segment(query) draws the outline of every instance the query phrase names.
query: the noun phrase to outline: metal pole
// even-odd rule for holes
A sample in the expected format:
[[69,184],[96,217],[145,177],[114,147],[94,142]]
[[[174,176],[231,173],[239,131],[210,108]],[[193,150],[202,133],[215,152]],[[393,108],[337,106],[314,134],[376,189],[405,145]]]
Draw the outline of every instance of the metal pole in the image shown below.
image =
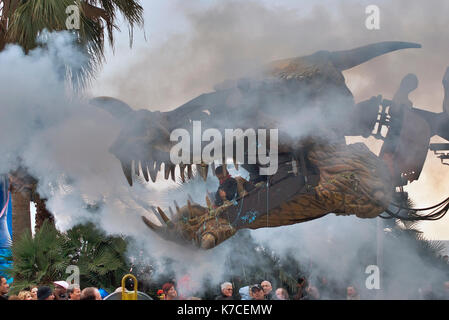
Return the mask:
[[376,234],[377,242],[376,240],[377,246],[377,256],[376,263],[379,270],[379,277],[380,277],[379,281],[380,287],[377,291],[376,297],[378,300],[383,299],[383,279],[382,275],[383,265],[383,249],[384,223],[383,219],[382,219],[378,217],[377,220],[377,230]]

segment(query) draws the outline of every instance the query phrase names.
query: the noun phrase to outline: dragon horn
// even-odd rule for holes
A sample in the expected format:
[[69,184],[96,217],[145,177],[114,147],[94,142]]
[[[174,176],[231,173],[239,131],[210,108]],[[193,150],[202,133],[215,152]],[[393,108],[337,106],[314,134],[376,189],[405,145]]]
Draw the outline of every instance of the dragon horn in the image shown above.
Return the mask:
[[174,203],[177,213],[181,212],[180,211],[180,209],[176,201],[177,200],[174,200]]
[[157,207],[157,210],[164,221],[166,223],[168,223],[170,220],[163,210],[159,207]]
[[188,199],[187,201],[188,208],[189,214],[189,219],[192,219],[193,217],[193,210],[191,204],[191,203]]
[[411,48],[421,48],[420,44],[408,42],[390,41],[381,42],[368,45],[349,50],[331,52],[329,57],[332,63],[338,70],[343,71],[349,69],[381,55],[398,50],[402,49]]
[[158,231],[162,228],[158,226],[153,223],[148,219],[146,217],[142,216],[142,219],[146,225],[150,228],[155,231]]

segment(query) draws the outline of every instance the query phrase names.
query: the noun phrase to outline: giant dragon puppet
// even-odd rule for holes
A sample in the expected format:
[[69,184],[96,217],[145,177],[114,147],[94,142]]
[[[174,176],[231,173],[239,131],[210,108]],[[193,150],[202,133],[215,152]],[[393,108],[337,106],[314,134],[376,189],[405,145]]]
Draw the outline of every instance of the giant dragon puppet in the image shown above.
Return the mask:
[[[217,128],[223,131],[227,128],[256,129],[280,128],[278,147],[278,170],[273,174],[261,177],[259,169],[265,165],[258,162],[250,164],[246,160],[250,157],[249,142],[244,145],[244,161],[233,160],[236,166],[241,165],[250,173],[250,182],[255,186],[251,191],[241,193],[232,203],[218,208],[211,205],[211,200],[206,195],[206,208],[190,200],[181,208],[176,202],[170,217],[159,207],[154,211],[162,225],[154,223],[147,217],[142,217],[145,224],[164,239],[205,249],[213,248],[235,234],[239,229],[283,226],[308,221],[333,213],[337,215],[355,215],[360,218],[391,217],[413,220],[431,220],[441,218],[449,208],[448,199],[426,210],[434,210],[429,214],[418,214],[419,209],[409,209],[398,197],[403,186],[418,179],[429,149],[435,151],[443,163],[448,159],[449,144],[430,144],[430,138],[435,134],[449,141],[449,67],[444,76],[443,85],[445,92],[442,113],[436,113],[414,108],[408,96],[418,85],[417,77],[412,74],[405,76],[393,98],[389,100],[380,96],[355,104],[352,94],[346,85],[342,72],[376,57],[399,49],[420,48],[419,44],[404,42],[381,42],[345,51],[319,51],[311,55],[276,61],[268,65],[256,74],[216,86],[214,92],[203,94],[171,111],[165,112],[142,110],[135,111],[119,100],[107,97],[94,98],[92,103],[108,111],[122,122],[122,130],[110,150],[120,161],[128,182],[132,187],[134,174],[156,183],[157,172],[162,171],[165,178],[176,180],[174,168],[178,167],[181,181],[191,178],[194,170],[206,180],[210,166],[214,167],[216,161],[209,163],[190,157],[188,161],[176,165],[171,161],[170,152],[176,142],[170,140],[170,133],[178,128],[190,129],[194,121],[200,121],[203,128]],[[347,144],[344,136],[371,136],[384,140],[380,155],[373,154],[363,143]],[[222,155],[213,160],[225,162]],[[236,152],[236,141],[232,141],[232,148]]]

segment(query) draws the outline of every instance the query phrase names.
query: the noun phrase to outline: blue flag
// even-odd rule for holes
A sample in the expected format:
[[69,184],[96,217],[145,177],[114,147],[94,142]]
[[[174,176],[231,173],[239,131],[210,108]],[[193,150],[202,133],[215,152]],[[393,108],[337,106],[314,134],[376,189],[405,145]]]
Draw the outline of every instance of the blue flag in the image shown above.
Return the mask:
[[0,249],[6,249],[10,248],[11,244],[11,229],[10,222],[11,218],[10,209],[10,196],[8,188],[8,181],[7,176],[0,176]]
[[6,268],[11,266],[10,265],[5,258],[11,255],[11,251],[10,248],[12,243],[11,239],[12,229],[12,215],[11,196],[8,189],[8,179],[6,175],[2,175],[4,176],[0,176],[0,274],[3,276],[8,277],[2,270]]

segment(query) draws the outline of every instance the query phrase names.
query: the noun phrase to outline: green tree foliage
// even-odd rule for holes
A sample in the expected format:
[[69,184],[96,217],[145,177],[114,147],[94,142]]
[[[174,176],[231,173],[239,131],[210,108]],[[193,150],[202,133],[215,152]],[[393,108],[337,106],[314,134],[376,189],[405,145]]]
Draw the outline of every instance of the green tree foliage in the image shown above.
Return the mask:
[[65,245],[65,241],[64,236],[60,233],[49,223],[45,222],[42,227],[33,239],[29,234],[25,234],[12,245],[12,254],[15,258],[14,264],[11,270],[6,270],[14,279],[14,284],[10,291],[14,294],[33,285],[38,285],[50,284],[51,282],[63,279],[66,267],[70,264],[70,260],[64,249]]
[[128,26],[131,45],[133,36],[133,30],[135,26],[143,27],[143,9],[137,0],[38,0],[29,1],[11,0],[6,1],[0,0],[4,7],[0,15],[0,52],[5,43],[14,43],[20,45],[26,53],[42,44],[39,38],[45,30],[49,32],[58,31],[67,31],[67,20],[71,11],[66,11],[69,6],[76,6],[79,13],[79,28],[70,30],[74,35],[74,39],[80,50],[86,54],[86,62],[81,66],[72,66],[66,64],[67,74],[77,87],[86,85],[88,80],[92,78],[97,70],[104,60],[104,53],[106,30],[110,45],[114,47],[114,30],[118,30],[117,24],[118,16],[122,17]]
[[15,279],[10,292],[14,293],[34,285],[47,285],[55,281],[65,279],[70,275],[66,273],[67,266],[72,265],[79,267],[80,273],[80,284],[82,288],[92,286],[103,288],[108,291],[113,291],[116,287],[120,286],[120,282],[124,274],[128,273],[130,265],[126,257],[127,239],[119,236],[108,236],[92,224],[78,225],[64,233],[59,232],[53,225],[45,221],[41,229],[32,237],[25,235],[12,245],[12,252],[16,259],[12,268],[5,271]]
[[109,236],[89,222],[89,224],[79,225],[67,231],[66,238],[66,247],[65,251],[70,255],[71,264],[78,266],[80,270],[81,279],[80,279],[82,287],[92,286],[106,289],[108,291],[112,291],[119,286],[122,278],[130,269],[130,264],[126,257],[127,241],[125,238],[116,236]]

